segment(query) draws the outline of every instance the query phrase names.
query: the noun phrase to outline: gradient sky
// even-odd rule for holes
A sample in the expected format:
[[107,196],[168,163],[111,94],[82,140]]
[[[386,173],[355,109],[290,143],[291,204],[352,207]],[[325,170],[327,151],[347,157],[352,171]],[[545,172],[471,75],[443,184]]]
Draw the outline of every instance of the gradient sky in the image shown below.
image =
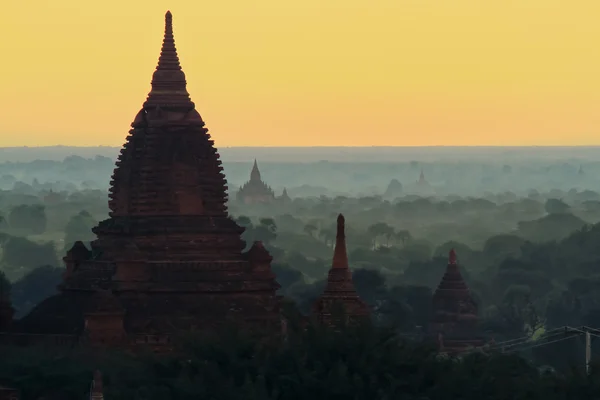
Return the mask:
[[600,145],[600,0],[184,0],[106,0],[93,2],[78,0],[9,0],[2,5],[0,92],[0,146],[87,145],[121,146],[132,121],[146,97],[161,45],[165,10],[173,11],[175,38],[190,93],[218,146],[549,145]]

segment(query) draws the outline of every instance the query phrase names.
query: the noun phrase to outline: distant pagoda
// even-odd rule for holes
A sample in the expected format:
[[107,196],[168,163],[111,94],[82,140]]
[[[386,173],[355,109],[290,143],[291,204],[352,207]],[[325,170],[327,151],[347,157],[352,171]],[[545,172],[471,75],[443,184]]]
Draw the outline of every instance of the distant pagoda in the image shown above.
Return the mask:
[[51,189],[46,193],[44,194],[43,198],[43,202],[47,205],[54,205],[58,204],[64,200],[64,196],[63,196],[59,193],[55,192]]
[[412,188],[413,193],[418,195],[425,196],[430,196],[435,194],[435,190],[428,181],[425,176],[424,170],[422,168],[418,180],[414,184]]
[[136,344],[166,345],[178,332],[209,331],[230,323],[244,330],[262,332],[281,332],[279,286],[270,268],[271,256],[259,242],[243,254],[245,244],[240,236],[244,230],[229,217],[226,204],[226,182],[219,155],[201,117],[190,98],[174,43],[171,12],[166,12],[163,45],[148,97],[133,122],[110,183],[109,217],[92,230],[98,237],[91,243],[91,251],[78,241],[65,257],[66,271],[60,293],[42,302],[25,317],[14,324],[13,334],[63,334],[94,345],[128,346]]
[[424,171],[422,168],[420,174],[418,181],[415,183],[420,187],[429,187],[429,183],[426,179],[425,176]]
[[236,197],[239,202],[246,204],[250,204],[273,203],[275,200],[275,196],[274,192],[267,184],[263,182],[256,160],[255,160],[250,176],[250,180],[240,187]]
[[284,188],[281,195],[276,199],[282,204],[287,204],[291,202],[292,200],[288,194],[287,190],[288,189]]
[[433,313],[430,325],[430,332],[442,351],[450,353],[457,353],[472,347],[477,347],[484,344],[477,334],[478,314],[477,305],[473,299],[469,289],[460,272],[455,251],[452,249],[449,254],[449,260],[446,271],[433,296]]
[[[370,312],[368,307],[362,300],[357,293],[352,280],[352,273],[349,266],[346,247],[345,232],[345,221],[344,217],[341,213],[337,219],[337,230],[335,247],[331,269],[329,271],[326,286],[323,294],[319,297],[314,306],[314,313],[320,322],[331,326],[335,326],[341,323],[356,323],[370,316]],[[345,319],[342,321],[339,320],[340,317]]]
[[399,180],[397,179],[392,179],[389,183],[383,195],[384,198],[389,199],[393,199],[398,197],[402,195],[403,193],[403,187]]

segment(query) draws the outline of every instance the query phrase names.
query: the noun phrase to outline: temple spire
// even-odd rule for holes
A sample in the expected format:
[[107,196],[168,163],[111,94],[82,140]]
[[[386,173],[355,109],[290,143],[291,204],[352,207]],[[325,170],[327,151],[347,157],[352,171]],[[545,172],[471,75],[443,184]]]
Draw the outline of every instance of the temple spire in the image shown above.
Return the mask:
[[423,183],[426,182],[426,181],[423,168],[421,168],[420,176],[419,179],[419,183]]
[[456,265],[457,263],[457,258],[456,253],[454,249],[451,249],[449,253],[449,264],[452,265]]
[[337,221],[337,231],[335,248],[333,257],[332,266],[328,274],[327,281],[324,292],[315,303],[314,310],[319,320],[328,324],[337,324],[338,320],[343,315],[337,315],[336,306],[342,306],[344,316],[348,322],[352,320],[361,319],[369,316],[369,308],[361,299],[355,289],[352,278],[352,273],[349,268],[345,238],[345,220],[343,215],[339,214]]
[[333,258],[332,267],[334,269],[349,269],[348,261],[346,245],[345,236],[345,219],[343,215],[339,214],[337,221],[337,229],[336,240]]
[[438,288],[439,289],[445,290],[450,288],[455,289],[468,290],[466,285],[460,272],[457,259],[457,255],[454,249],[451,249],[449,252],[447,269]]
[[185,75],[181,67],[175,44],[173,32],[172,15],[168,10],[165,16],[165,26],[163,43],[158,63],[151,82],[152,88],[144,105],[144,108],[153,107],[160,107],[193,108],[194,104],[191,101],[186,88],[186,82]]
[[433,296],[433,312],[429,327],[430,333],[436,335],[444,340],[440,344],[440,350],[450,352],[459,352],[471,346],[477,347],[483,344],[479,338],[476,327],[478,318],[477,306],[460,272],[455,250],[451,249],[448,256],[448,263],[446,271]]
[[261,181],[261,175],[257,164],[257,160],[255,158],[254,162],[253,167],[251,171],[251,175],[250,180],[253,181]]

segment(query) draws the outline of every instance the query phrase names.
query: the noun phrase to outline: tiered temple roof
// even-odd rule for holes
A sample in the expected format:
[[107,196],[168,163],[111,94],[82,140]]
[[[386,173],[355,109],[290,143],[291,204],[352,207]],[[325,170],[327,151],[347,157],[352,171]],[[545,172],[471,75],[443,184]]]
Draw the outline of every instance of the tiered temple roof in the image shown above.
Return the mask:
[[288,203],[292,200],[291,199],[287,191],[287,188],[284,188],[282,192],[282,195],[277,199],[282,203]]
[[452,249],[449,254],[449,259],[446,271],[433,296],[433,313],[430,325],[430,332],[445,351],[452,352],[460,351],[467,347],[476,346],[483,344],[477,336],[478,308],[460,272],[455,251]]
[[337,220],[337,229],[336,240],[332,264],[328,277],[324,292],[315,303],[314,308],[314,312],[320,322],[331,325],[335,325],[340,322],[337,318],[342,317],[351,322],[356,322],[363,318],[368,318],[370,314],[368,306],[362,300],[357,293],[352,280],[352,273],[349,267],[346,245],[345,234],[345,221],[344,216],[340,214]]
[[243,253],[245,245],[240,236],[244,230],[229,217],[226,205],[226,182],[219,155],[187,90],[185,75],[181,68],[174,41],[171,12],[166,12],[163,44],[157,67],[152,78],[152,90],[135,118],[117,162],[111,181],[108,219],[100,222],[93,230],[97,237],[89,250],[78,241],[64,259],[67,267],[60,293],[39,304],[29,315],[15,323],[20,332],[66,334],[91,338],[115,340],[119,326],[123,327],[130,342],[151,331],[153,335],[170,335],[179,331],[207,330],[230,322],[249,329],[280,330],[280,297],[275,294],[279,287],[270,268],[270,257],[264,248]]
[[250,180],[240,187],[236,197],[238,201],[246,204],[267,203],[272,203],[275,199],[274,191],[263,181],[256,160],[255,160],[250,176]]
[[426,181],[423,169],[421,169],[421,170],[418,182],[420,184],[427,184],[427,181]]

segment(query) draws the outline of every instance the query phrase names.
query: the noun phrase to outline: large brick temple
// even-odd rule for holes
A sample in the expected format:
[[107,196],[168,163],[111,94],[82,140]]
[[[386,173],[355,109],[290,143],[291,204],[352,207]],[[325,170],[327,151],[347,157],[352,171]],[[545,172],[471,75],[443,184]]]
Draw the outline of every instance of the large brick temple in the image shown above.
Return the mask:
[[281,331],[279,286],[270,266],[271,257],[262,244],[257,243],[247,252],[243,252],[245,245],[240,236],[244,230],[229,217],[226,204],[226,182],[219,155],[201,117],[190,98],[174,42],[171,12],[166,12],[164,40],[147,99],[135,117],[110,182],[109,218],[99,223],[93,230],[97,237],[89,249],[81,242],[77,242],[65,257],[66,270],[59,294],[45,300],[20,320],[14,321],[5,337],[22,338],[28,335],[115,345],[136,343],[167,344],[176,332],[209,330],[231,323],[249,330]]

